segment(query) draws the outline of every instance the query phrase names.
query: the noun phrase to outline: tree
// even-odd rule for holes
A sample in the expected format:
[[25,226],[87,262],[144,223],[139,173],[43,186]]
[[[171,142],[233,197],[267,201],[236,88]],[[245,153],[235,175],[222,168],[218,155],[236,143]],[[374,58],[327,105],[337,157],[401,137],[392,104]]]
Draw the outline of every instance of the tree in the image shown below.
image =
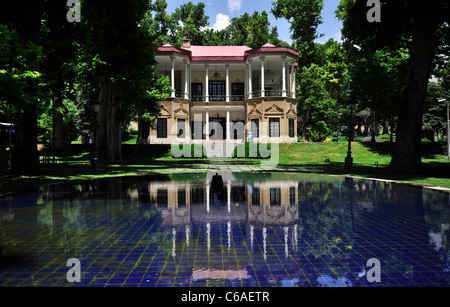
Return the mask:
[[276,18],[284,18],[290,22],[291,37],[294,41],[299,54],[298,62],[300,67],[307,66],[313,62],[315,48],[314,47],[314,41],[319,35],[317,32],[317,28],[322,22],[321,12],[323,7],[323,0],[278,0],[273,3],[272,12]]
[[[19,0],[9,3],[0,10],[0,19],[2,24],[7,25],[8,29],[2,28],[6,36],[1,35],[3,42],[2,46],[9,57],[3,58],[1,69],[3,82],[2,89],[2,104],[8,107],[15,120],[16,125],[15,142],[12,154],[12,170],[19,172],[31,171],[37,169],[39,164],[37,148],[37,118],[45,106],[45,98],[41,89],[41,80],[39,70],[39,60],[41,55],[40,44],[41,19],[44,5],[44,0],[31,1]],[[27,48],[32,52],[26,52]]]
[[423,123],[423,134],[424,138],[428,138],[432,141],[439,139],[439,134],[442,136],[447,134],[447,101],[439,101],[443,98],[450,97],[450,91],[445,89],[442,83],[436,82],[431,82],[428,89],[424,112]]
[[68,120],[69,108],[67,108],[68,102],[64,103],[64,99],[68,98],[75,99],[74,85],[75,86],[76,43],[79,39],[76,34],[80,29],[77,24],[68,22],[66,18],[67,8],[58,1],[47,1],[44,9],[41,33],[42,38],[41,42],[43,53],[41,64],[41,71],[46,84],[48,85],[49,94],[52,101],[50,113],[52,120],[51,128],[52,132],[51,144],[53,149],[61,152],[66,146],[67,133],[70,128],[64,124]]
[[405,84],[409,54],[405,48],[399,48],[395,50],[390,50],[388,46],[383,49],[374,51],[374,52],[352,49],[349,59],[349,63],[351,79],[354,80],[351,84],[352,91],[358,99],[362,107],[370,110],[372,120],[370,124],[372,133],[372,142],[375,142],[375,138],[378,128],[378,119],[382,119],[391,123],[391,132],[394,120],[394,117],[398,112],[402,94]]
[[176,27],[170,30],[178,35],[174,36],[175,40],[171,44],[180,48],[182,44],[182,38],[188,38],[191,40],[191,44],[196,45],[203,45],[203,37],[202,33],[209,25],[209,18],[204,11],[205,5],[202,1],[197,4],[193,4],[192,2],[188,2],[175,9],[175,12],[171,15],[172,21],[172,25]]
[[266,11],[259,12],[255,11],[251,17],[248,23],[248,35],[246,45],[251,48],[258,48],[262,47],[265,43],[269,42],[269,30],[270,24],[268,19],[268,15]]
[[322,141],[326,139],[334,129],[338,120],[338,102],[343,94],[347,76],[347,66],[345,62],[345,53],[340,44],[332,39],[323,44],[315,43],[315,55],[314,62],[307,66],[301,67],[298,76],[300,90],[297,98],[299,109],[301,116],[301,124],[302,138],[307,139],[311,138],[314,141]]
[[154,68],[155,61],[156,37],[152,36],[149,27],[143,18],[149,9],[148,1],[142,0],[127,1],[126,6],[122,1],[116,0],[101,1],[85,0],[82,4],[84,13],[83,18],[86,29],[86,37],[82,49],[84,66],[83,70],[90,76],[90,80],[85,80],[85,92],[93,98],[97,97],[101,103],[98,118],[97,141],[99,157],[111,161],[121,160],[121,134],[123,123],[129,121],[136,105],[144,101],[148,101],[157,79]]
[[326,139],[330,133],[333,126],[333,121],[336,116],[335,107],[336,109],[336,101],[329,96],[324,78],[326,74],[325,68],[316,64],[312,64],[308,67],[303,67],[301,75],[300,86],[302,89],[301,94],[299,98],[300,102],[300,111],[303,116],[302,129],[304,132],[303,138],[306,139],[310,137],[313,141],[322,141]]
[[341,0],[338,10],[336,15],[344,22],[343,34],[349,46],[357,45],[366,50],[379,50],[386,46],[393,50],[398,46],[406,43],[409,51],[409,60],[408,73],[405,88],[403,92],[399,110],[397,134],[396,142],[390,166],[392,170],[406,172],[418,172],[421,168],[421,141],[423,112],[429,77],[432,69],[432,63],[441,42],[442,29],[448,31],[450,0],[437,0],[425,3],[417,0],[405,1],[381,1],[382,22],[369,23],[366,18],[367,9],[365,1]]

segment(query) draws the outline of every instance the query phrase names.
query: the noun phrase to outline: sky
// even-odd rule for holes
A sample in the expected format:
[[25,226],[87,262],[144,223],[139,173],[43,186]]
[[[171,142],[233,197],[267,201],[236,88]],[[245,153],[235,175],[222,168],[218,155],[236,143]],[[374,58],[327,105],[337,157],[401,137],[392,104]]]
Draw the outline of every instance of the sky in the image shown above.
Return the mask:
[[[246,12],[251,15],[254,11],[262,12],[264,9],[269,15],[269,19],[271,26],[277,26],[280,39],[289,43],[292,42],[289,31],[290,25],[285,19],[276,19],[270,12],[273,0],[192,0],[190,1],[195,4],[199,2],[205,3],[205,13],[209,18],[210,27],[212,27],[220,30],[226,27],[232,18],[240,16]],[[318,28],[318,32],[326,35],[315,41],[323,43],[330,38],[341,41],[341,37],[340,30],[343,24],[333,15],[340,0],[324,0],[324,7],[322,12],[323,22]],[[181,4],[189,2],[189,0],[166,0],[168,7],[168,13],[174,12]]]

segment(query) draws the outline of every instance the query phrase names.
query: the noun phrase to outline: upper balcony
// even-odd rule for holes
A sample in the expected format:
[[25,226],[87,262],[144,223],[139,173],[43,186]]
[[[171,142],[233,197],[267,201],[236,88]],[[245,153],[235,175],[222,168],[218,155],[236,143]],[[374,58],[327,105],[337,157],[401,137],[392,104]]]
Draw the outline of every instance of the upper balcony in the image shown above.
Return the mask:
[[276,97],[295,98],[295,72],[297,52],[289,48],[274,46],[266,43],[262,48],[252,49],[245,46],[224,46],[216,47],[186,45],[182,48],[177,48],[167,45],[159,48],[156,57],[158,64],[156,68],[157,73],[169,76],[170,86],[175,90],[171,95],[172,99],[176,97],[190,100],[195,103],[236,103],[259,97]]

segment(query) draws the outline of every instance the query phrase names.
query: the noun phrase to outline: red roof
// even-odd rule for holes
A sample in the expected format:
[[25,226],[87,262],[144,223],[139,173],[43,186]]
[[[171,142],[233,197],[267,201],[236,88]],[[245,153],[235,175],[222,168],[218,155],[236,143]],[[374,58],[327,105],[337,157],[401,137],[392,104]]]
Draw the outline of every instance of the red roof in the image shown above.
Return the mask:
[[212,61],[217,60],[240,61],[245,61],[245,52],[252,49],[246,46],[192,46],[189,48],[181,48],[184,50],[192,51],[191,52],[192,61]]
[[275,53],[286,53],[297,58],[299,52],[287,47],[278,47],[268,43],[259,48],[255,49],[245,46],[192,46],[184,48],[177,48],[167,44],[157,49],[157,53],[163,53],[167,52],[172,53],[177,53],[188,56],[191,61],[245,61],[248,56],[260,53],[268,52]]

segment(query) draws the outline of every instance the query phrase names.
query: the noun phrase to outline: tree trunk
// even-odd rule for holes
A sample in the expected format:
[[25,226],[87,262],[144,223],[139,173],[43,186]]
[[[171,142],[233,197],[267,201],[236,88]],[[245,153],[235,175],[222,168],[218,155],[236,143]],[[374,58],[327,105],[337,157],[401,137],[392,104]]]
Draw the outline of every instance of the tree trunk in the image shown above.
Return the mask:
[[[12,151],[12,159],[11,168],[13,172],[26,172],[35,170],[39,168],[39,161],[37,147],[37,116],[35,110],[31,107],[19,111],[17,117],[16,133],[14,147]],[[43,1],[32,1],[25,4],[20,5],[21,10],[19,15],[20,22],[18,32],[25,45],[30,42],[36,45],[40,45],[40,32]],[[32,71],[39,71],[39,62],[34,62],[28,68]]]
[[385,135],[385,134],[389,134],[389,120],[387,119],[384,120],[383,130],[382,134]]
[[376,142],[376,137],[378,134],[378,127],[376,117],[376,112],[374,111],[371,113],[373,114],[372,119],[373,119],[372,123],[371,132],[371,142],[374,143]]
[[98,100],[100,101],[99,111],[97,117],[97,128],[96,149],[98,156],[100,160],[107,160],[108,143],[107,136],[107,117],[110,101],[110,95],[111,81],[104,76],[101,76],[99,83],[99,96]]
[[149,130],[150,129],[149,125],[145,122],[141,121],[141,118],[143,114],[143,112],[144,111],[140,110],[138,112],[138,121],[137,119],[138,127],[138,138],[136,144],[148,144]]
[[108,141],[109,149],[108,147],[107,157],[108,161],[113,162],[120,161],[122,160],[121,147],[121,137],[122,133],[121,126],[120,114],[121,106],[121,90],[120,86],[116,82],[112,86],[112,97],[111,102],[107,119],[107,131]]
[[395,129],[395,124],[393,119],[391,119],[390,122],[390,128],[391,126],[390,135],[390,143],[393,143],[393,136]]
[[397,138],[394,149],[390,166],[393,171],[404,172],[418,172],[421,168],[421,143],[422,119],[425,99],[432,60],[434,53],[434,38],[436,26],[436,19],[431,5],[420,5],[416,4],[416,18],[414,21],[412,32],[412,44],[410,50],[410,59],[407,84],[401,104],[397,127]]
[[122,93],[120,87],[116,84],[114,84],[104,76],[100,78],[100,92],[99,96],[100,104],[99,112],[97,122],[97,152],[100,160],[106,160],[110,162],[120,161],[122,159],[121,148],[121,124],[120,117]]
[[[60,151],[64,149],[65,145],[64,124],[63,118],[63,114],[59,112],[57,112],[54,117],[53,138],[54,138],[53,147],[56,151]],[[63,106],[61,97],[57,97],[54,101],[54,107],[57,108],[62,108]]]

